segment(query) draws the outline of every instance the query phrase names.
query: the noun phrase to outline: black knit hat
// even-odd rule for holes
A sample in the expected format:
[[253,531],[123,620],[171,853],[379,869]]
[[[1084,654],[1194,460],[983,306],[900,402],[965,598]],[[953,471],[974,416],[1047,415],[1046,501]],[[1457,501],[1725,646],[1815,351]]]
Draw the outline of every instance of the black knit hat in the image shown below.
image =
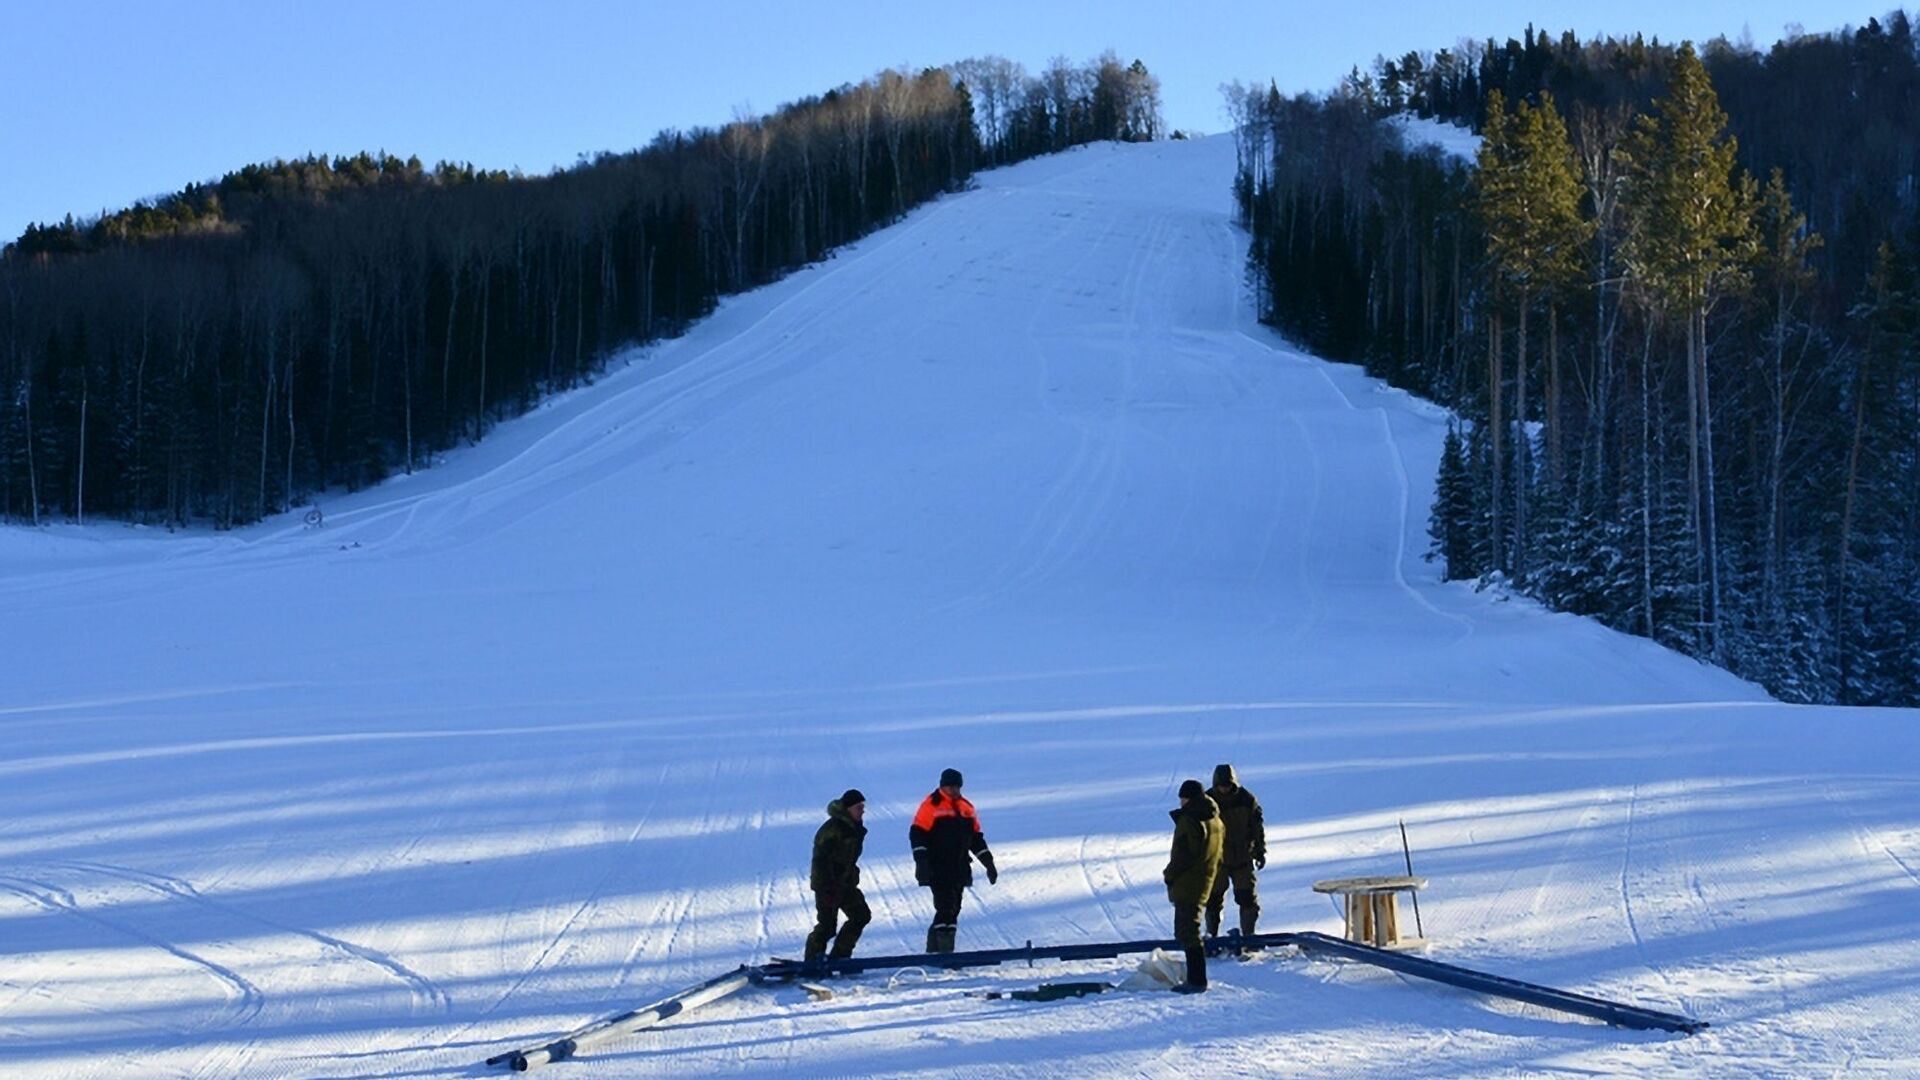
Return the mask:
[[845,809],[866,802],[866,797],[858,789],[850,788],[840,797],[839,801]]
[[1185,799],[1198,798],[1206,794],[1202,785],[1197,779],[1189,779],[1184,781],[1179,790],[1179,797]]
[[957,769],[947,768],[940,773],[939,786],[945,787],[949,786],[958,788],[963,786],[962,774]]

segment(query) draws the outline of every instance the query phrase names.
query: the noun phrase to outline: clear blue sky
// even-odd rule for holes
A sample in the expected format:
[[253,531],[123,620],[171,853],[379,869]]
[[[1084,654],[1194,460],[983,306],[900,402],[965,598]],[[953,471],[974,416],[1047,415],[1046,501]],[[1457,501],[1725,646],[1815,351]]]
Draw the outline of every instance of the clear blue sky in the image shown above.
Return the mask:
[[1469,5],[1371,0],[1296,3],[1289,0],[1112,0],[1098,4],[955,0],[934,4],[882,0],[617,2],[613,0],[325,0],[148,4],[94,0],[8,0],[0,15],[0,241],[15,238],[28,222],[91,215],[269,158],[370,149],[542,172],[593,151],[632,149],[663,128],[721,123],[743,106],[757,111],[895,66],[924,66],[995,52],[1037,69],[1056,54],[1082,61],[1111,46],[1125,59],[1141,58],[1161,77],[1168,124],[1208,132],[1222,128],[1217,86],[1228,79],[1276,80],[1283,90],[1323,90],[1374,55],[1450,46],[1460,37],[1517,36],[1528,23],[1582,35],[1640,31],[1670,40],[1749,32],[1764,48],[1791,22],[1822,31],[1884,13],[1873,0],[1856,9],[1812,0],[1629,0],[1614,3],[1484,0]]

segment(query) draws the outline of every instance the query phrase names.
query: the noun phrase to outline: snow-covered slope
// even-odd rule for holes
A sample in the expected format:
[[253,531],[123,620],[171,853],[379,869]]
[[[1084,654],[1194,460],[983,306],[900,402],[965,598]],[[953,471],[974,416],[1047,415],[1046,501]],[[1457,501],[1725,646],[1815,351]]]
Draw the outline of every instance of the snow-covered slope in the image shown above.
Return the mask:
[[1469,129],[1432,118],[1422,118],[1409,113],[1401,113],[1389,117],[1384,121],[1400,133],[1405,144],[1410,147],[1433,146],[1446,156],[1450,156],[1471,164],[1476,160],[1481,143],[1481,137]]
[[855,983],[830,1004],[759,990],[596,1055],[594,1075],[1001,1073],[1011,1075],[1712,1073],[1719,1076],[1920,1070],[1920,774],[1910,713],[1785,708],[1732,677],[1587,622],[1442,584],[1418,557],[1443,420],[1432,407],[1289,349],[1254,322],[1241,289],[1243,242],[1225,216],[1233,147],[1220,140],[1087,149],[997,172],[818,267],[727,305],[703,325],[422,474],[327,503],[324,528],[277,521],[233,536],[170,536],[120,528],[0,532],[0,1044],[33,1076],[471,1075],[481,1058],[744,963],[798,950],[811,918],[805,867],[823,804],[851,784],[870,794],[865,954],[917,949],[931,908],[907,857],[907,819],[945,765],[964,769],[1004,874],[968,896],[960,947],[1167,935],[1159,875],[1177,783],[1230,760],[1267,804],[1272,857],[1261,883],[1268,928],[1338,930],[1315,878],[1398,870],[1398,817],[1412,833],[1435,956],[1702,1016],[1715,1026],[1696,1038],[1633,1034],[1338,964],[1283,957],[1220,965],[1204,999],[1124,994],[1049,1006],[978,1000],[961,990],[1116,969],[1111,963]]

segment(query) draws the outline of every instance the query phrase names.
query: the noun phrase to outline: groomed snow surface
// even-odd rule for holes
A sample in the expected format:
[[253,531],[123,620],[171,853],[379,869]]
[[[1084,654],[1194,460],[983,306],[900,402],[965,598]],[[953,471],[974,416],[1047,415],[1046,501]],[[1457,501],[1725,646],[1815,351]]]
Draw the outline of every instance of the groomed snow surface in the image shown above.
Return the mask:
[[1399,132],[1405,144],[1411,148],[1433,146],[1444,155],[1469,163],[1476,161],[1482,139],[1468,128],[1431,118],[1422,118],[1406,112],[1388,117],[1385,121]]
[[477,1076],[481,1060],[756,960],[798,953],[812,917],[806,861],[825,803],[850,785],[869,793],[865,955],[917,951],[932,905],[913,883],[905,830],[943,766],[962,768],[1004,874],[968,893],[961,948],[1167,936],[1171,923],[1160,879],[1178,782],[1231,761],[1267,806],[1272,858],[1261,880],[1266,929],[1340,929],[1316,878],[1401,871],[1396,819],[1408,823],[1433,957],[1710,1020],[1698,1037],[1631,1032],[1333,961],[1282,955],[1216,963],[1209,995],[1117,994],[1047,1005],[982,999],[966,991],[1120,974],[1126,961],[855,979],[822,1004],[793,988],[751,991],[554,1071],[597,1076],[750,1074],[1912,1076],[1920,1063],[1920,764],[1913,713],[1786,707],[1726,674],[1588,622],[1441,582],[1419,555],[1444,419],[1434,408],[1290,348],[1255,323],[1241,283],[1244,240],[1227,219],[1230,142],[1094,147],[994,173],[823,264],[728,304],[706,323],[416,476],[327,502],[319,530],[291,516],[234,534],[173,535],[118,526],[0,530],[0,1045],[16,1077]]

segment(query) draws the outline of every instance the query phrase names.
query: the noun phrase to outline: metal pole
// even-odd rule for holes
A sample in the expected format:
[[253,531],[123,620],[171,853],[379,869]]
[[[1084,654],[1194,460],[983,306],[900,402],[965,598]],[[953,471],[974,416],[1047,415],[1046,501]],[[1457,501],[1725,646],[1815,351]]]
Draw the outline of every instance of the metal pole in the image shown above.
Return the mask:
[[526,1071],[554,1061],[566,1060],[595,1045],[654,1026],[683,1013],[735,993],[750,984],[759,970],[743,966],[734,971],[681,991],[652,1005],[593,1023],[549,1043],[500,1054],[488,1059],[488,1065],[506,1064],[516,1071]]
[[[1403,844],[1403,853],[1405,860],[1407,875],[1411,877],[1415,876],[1412,866],[1410,852],[1404,820],[1399,819],[1399,829]],[[1409,890],[1415,912],[1417,933],[1421,938],[1425,938],[1418,902],[1418,890]]]
[[1376,948],[1314,932],[1295,934],[1296,944],[1305,952],[1340,956],[1420,978],[1598,1019],[1613,1025],[1641,1029],[1658,1029],[1692,1034],[1709,1026],[1705,1021],[1493,975],[1405,953]]
[[[1021,961],[1107,959],[1131,953],[1146,953],[1158,949],[1178,951],[1185,947],[1174,939],[964,951],[951,953],[821,959],[808,963],[780,959],[767,963],[759,971],[770,980],[913,967],[948,969],[989,966]],[[1211,956],[1232,948],[1278,947],[1295,944],[1295,934],[1282,932],[1228,937],[1215,936],[1206,938],[1203,944]]]
[[[745,966],[681,991],[650,1006],[592,1023],[556,1040],[496,1055],[486,1062],[525,1071],[553,1061],[564,1060],[603,1042],[643,1030],[763,981],[904,967],[961,968],[1037,959],[1078,960],[1110,958],[1129,953],[1181,948],[1175,941],[1136,941],[930,954],[852,958],[812,963],[776,960],[760,967]],[[1297,946],[1307,952],[1336,955],[1429,980],[1596,1018],[1615,1025],[1693,1033],[1709,1026],[1704,1021],[1506,978],[1428,959],[1346,941],[1315,932],[1279,932],[1227,938],[1209,937],[1205,944],[1210,953],[1226,948]]]

